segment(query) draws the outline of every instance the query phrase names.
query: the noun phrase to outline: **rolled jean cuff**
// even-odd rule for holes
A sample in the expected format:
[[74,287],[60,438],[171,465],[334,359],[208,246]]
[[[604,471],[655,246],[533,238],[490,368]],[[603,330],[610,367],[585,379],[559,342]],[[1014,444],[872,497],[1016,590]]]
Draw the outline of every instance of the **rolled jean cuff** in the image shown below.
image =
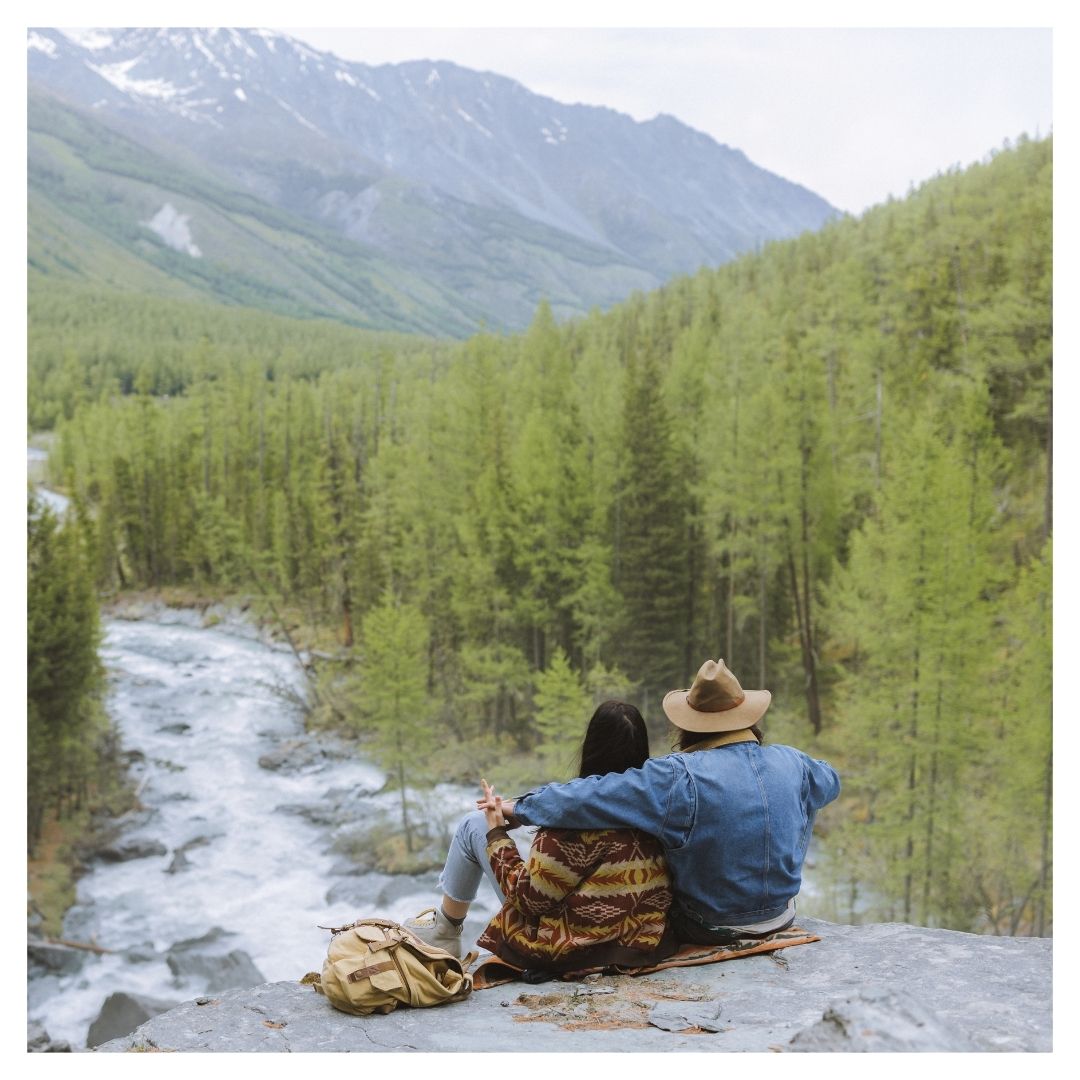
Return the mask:
[[486,853],[488,829],[485,814],[481,811],[474,811],[465,815],[457,825],[439,881],[439,888],[445,896],[460,903],[472,903],[476,898],[482,878],[487,878],[500,904],[504,899]]

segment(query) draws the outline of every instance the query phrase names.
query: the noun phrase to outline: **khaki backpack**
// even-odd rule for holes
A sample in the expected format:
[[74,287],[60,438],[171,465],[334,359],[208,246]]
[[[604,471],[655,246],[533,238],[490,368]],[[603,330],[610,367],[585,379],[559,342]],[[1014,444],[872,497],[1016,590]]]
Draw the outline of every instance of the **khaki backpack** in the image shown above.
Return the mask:
[[400,1005],[426,1007],[461,1000],[467,997],[473,989],[472,976],[464,970],[475,957],[472,953],[462,961],[446,951],[423,941],[400,924],[380,918],[366,918],[344,927],[321,927],[331,931],[332,936],[320,976],[309,979],[336,1009],[357,1015],[391,1012]]

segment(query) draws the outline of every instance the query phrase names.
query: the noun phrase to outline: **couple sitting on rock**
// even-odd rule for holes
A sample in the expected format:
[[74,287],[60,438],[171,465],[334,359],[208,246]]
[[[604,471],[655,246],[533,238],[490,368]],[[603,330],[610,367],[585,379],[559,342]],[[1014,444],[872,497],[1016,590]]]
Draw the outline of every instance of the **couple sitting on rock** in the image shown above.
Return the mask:
[[[649,759],[646,726],[635,706],[611,700],[600,705],[590,720],[582,747],[580,777],[567,783],[546,785],[513,801],[503,800],[485,782],[478,808],[458,824],[440,879],[441,909],[405,924],[425,940],[459,954],[464,919],[485,875],[504,903],[476,944],[521,969],[556,972],[611,965],[645,966],[667,958],[682,945],[722,945],[747,937],[764,937],[789,927],[794,919],[803,863],[816,812],[838,796],[840,784],[834,768],[786,745],[763,745],[759,724],[772,699],[769,690],[744,691],[722,660],[703,663],[689,690],[673,690],[662,699],[665,713],[678,730],[678,752]],[[527,862],[521,859],[507,827],[539,825]]]

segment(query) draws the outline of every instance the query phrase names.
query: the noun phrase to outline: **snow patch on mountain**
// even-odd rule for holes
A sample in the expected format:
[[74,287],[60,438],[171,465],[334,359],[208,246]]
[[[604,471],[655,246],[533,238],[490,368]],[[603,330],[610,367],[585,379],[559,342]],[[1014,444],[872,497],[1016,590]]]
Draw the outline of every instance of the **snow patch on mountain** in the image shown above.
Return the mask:
[[540,133],[544,137],[544,141],[551,145],[558,145],[566,141],[567,129],[557,118],[551,118],[551,124],[558,130],[554,131],[547,127],[540,128]]
[[234,90],[234,95],[242,102],[247,102],[247,97],[243,89],[237,86]]
[[130,78],[128,73],[138,62],[137,58],[110,64],[96,65],[87,61],[87,67],[118,89],[126,93],[167,100],[175,97],[178,92],[176,87],[165,78],[146,79],[142,80]]
[[381,101],[380,95],[375,91],[347,71],[339,67],[334,72],[334,78],[338,81],[350,86],[364,91],[376,101]]
[[494,138],[492,132],[477,121],[469,114],[458,105],[455,110],[459,116],[468,123],[477,128],[483,134],[490,139]]
[[230,29],[229,33],[231,40],[236,46],[244,51],[250,58],[257,59],[257,54],[235,29]]
[[324,137],[326,137],[324,132],[311,122],[281,98],[275,97],[275,101],[301,124],[312,131]]
[[96,28],[61,28],[60,33],[79,46],[90,51],[95,51],[112,46],[114,42],[113,36],[103,30]]
[[[225,66],[206,45],[198,33],[192,33],[192,42],[195,48],[199,50],[207,60],[217,71],[221,78],[230,78],[230,73]],[[216,30],[210,30],[209,35],[213,38],[216,34]]]
[[284,40],[292,47],[293,51],[306,60],[309,59],[317,61],[321,59],[321,54],[309,48],[301,42],[295,39],[289,38],[284,38]]
[[190,216],[180,213],[171,203],[166,202],[158,212],[148,221],[140,223],[157,234],[168,247],[195,258],[201,258],[202,252],[194,242],[189,225]]
[[55,42],[38,34],[31,29],[28,34],[27,43],[27,48],[36,50],[44,53],[53,59],[57,58],[58,50]]
[[281,35],[269,30],[261,29],[252,30],[253,34],[263,40],[271,53],[276,53],[276,41],[281,39]]

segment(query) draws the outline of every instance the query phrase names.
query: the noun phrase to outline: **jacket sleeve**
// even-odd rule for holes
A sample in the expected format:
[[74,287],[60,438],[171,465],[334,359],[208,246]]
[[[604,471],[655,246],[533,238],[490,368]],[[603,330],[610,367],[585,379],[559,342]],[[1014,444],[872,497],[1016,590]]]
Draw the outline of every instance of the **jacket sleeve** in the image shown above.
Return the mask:
[[695,791],[692,779],[677,754],[648,760],[641,768],[572,780],[567,783],[546,785],[515,803],[514,816],[526,824],[557,828],[582,829],[632,827],[655,836],[669,851],[681,847],[689,837],[695,814]]
[[523,861],[515,844],[501,828],[488,833],[487,854],[506,901],[525,917],[532,920],[562,907],[567,896],[576,890],[590,869],[586,867],[583,874],[571,868],[563,856],[558,837],[542,829],[537,832],[530,850],[528,862]]
[[837,798],[840,792],[841,786],[839,777],[835,769],[825,761],[812,759],[807,756],[806,761],[809,783],[809,796],[810,808],[815,811],[821,808]]

